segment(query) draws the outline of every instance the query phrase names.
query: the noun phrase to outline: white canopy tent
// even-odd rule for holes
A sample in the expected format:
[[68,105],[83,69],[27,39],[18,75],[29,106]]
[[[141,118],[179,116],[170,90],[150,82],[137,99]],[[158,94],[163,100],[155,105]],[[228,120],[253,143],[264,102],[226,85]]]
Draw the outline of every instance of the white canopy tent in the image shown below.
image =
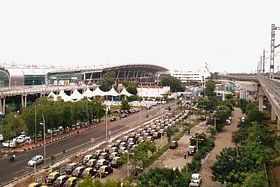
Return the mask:
[[58,96],[54,93],[53,92],[52,90],[47,97],[50,98],[54,99],[52,100],[55,101],[56,101]]
[[92,92],[93,96],[104,96],[105,94],[105,92],[103,91],[98,87]]
[[58,96],[54,93],[53,92],[52,90],[47,97],[53,97],[54,98]]
[[60,97],[63,101],[67,102],[70,101],[72,102],[72,101],[71,97],[66,94],[65,95],[64,89],[63,91],[62,89],[57,97]]
[[83,96],[76,88],[72,94],[71,94],[70,98],[73,100],[80,100],[84,97]]
[[125,87],[124,87],[119,95],[124,95],[130,97],[128,96],[134,95],[132,94],[127,91]]
[[119,96],[119,94],[114,88],[113,86],[108,92],[105,92],[105,95],[108,96]]
[[84,97],[90,98],[94,96],[93,91],[91,91],[88,87],[86,90],[82,95]]

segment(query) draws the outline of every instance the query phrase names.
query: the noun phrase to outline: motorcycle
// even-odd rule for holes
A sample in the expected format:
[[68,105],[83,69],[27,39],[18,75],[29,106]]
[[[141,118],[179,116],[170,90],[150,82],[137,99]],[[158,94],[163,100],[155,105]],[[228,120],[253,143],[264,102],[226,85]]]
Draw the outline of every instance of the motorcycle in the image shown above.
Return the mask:
[[14,161],[15,159],[15,155],[10,155],[9,158],[10,161]]

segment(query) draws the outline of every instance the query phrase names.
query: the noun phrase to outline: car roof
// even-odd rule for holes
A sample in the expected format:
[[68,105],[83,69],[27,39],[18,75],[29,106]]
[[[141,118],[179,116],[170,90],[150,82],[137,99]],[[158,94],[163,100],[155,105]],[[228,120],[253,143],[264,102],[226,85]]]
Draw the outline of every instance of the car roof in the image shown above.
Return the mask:
[[62,175],[57,178],[59,180],[69,176],[66,175]]
[[193,173],[192,176],[192,178],[199,178],[200,174],[198,173]]
[[85,171],[93,169],[92,167],[88,167],[84,169],[86,170]]
[[78,166],[78,167],[74,169],[76,170],[83,169],[85,167],[83,166]]
[[77,164],[78,163],[73,162],[73,163],[66,164],[69,166],[73,166]]
[[66,180],[71,181],[72,181],[78,178],[76,177],[70,176],[72,177],[70,177]]
[[59,174],[59,172],[58,171],[54,171],[50,173],[49,172],[49,176],[51,176]]

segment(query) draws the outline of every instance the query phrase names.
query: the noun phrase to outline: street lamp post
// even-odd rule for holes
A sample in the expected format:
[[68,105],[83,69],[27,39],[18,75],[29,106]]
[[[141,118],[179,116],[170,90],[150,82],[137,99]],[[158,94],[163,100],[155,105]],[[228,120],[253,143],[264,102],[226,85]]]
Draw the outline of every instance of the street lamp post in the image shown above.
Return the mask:
[[108,127],[107,118],[108,108],[106,104],[105,118],[105,124],[106,128],[105,126],[106,130],[106,141],[108,138],[108,134],[107,130],[108,132]]
[[36,117],[37,119],[36,105],[35,106],[35,111],[34,124],[34,132],[35,130],[34,135],[34,141],[36,145],[37,142],[36,129],[37,120]]
[[129,156],[130,154],[133,155],[135,154],[131,153],[129,153],[126,149],[125,153],[127,154],[127,178],[129,175]]
[[43,134],[44,138],[44,149],[43,147],[44,151],[44,166],[46,166],[46,158],[47,160],[46,155],[46,143],[45,128],[45,121],[43,113],[42,115],[43,121],[44,122],[39,124],[43,125],[43,130],[44,136]]
[[140,113],[139,111],[140,117],[140,125],[142,121],[142,101],[143,97],[142,99],[143,95],[142,91],[143,93],[142,88],[142,77],[140,77],[141,93],[140,96]]

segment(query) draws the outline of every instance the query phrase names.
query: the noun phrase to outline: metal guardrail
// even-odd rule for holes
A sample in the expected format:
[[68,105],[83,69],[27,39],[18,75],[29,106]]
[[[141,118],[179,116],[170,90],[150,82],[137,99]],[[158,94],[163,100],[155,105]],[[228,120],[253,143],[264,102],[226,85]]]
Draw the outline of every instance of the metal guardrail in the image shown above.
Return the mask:
[[82,85],[76,86],[78,85],[72,86],[59,86],[41,85],[37,85],[35,86],[21,86],[5,88],[1,88],[0,91],[0,97],[11,96],[20,95],[24,95],[37,93],[41,93],[46,94],[51,92],[51,91],[55,92],[53,91],[57,92],[61,90],[72,90],[79,89],[94,88],[97,86],[95,85]]
[[276,110],[275,111],[278,115],[276,116],[279,116],[280,114],[280,82],[279,80],[271,79],[268,78],[260,75],[258,77],[259,82],[261,85],[264,91],[270,100],[271,103]]

